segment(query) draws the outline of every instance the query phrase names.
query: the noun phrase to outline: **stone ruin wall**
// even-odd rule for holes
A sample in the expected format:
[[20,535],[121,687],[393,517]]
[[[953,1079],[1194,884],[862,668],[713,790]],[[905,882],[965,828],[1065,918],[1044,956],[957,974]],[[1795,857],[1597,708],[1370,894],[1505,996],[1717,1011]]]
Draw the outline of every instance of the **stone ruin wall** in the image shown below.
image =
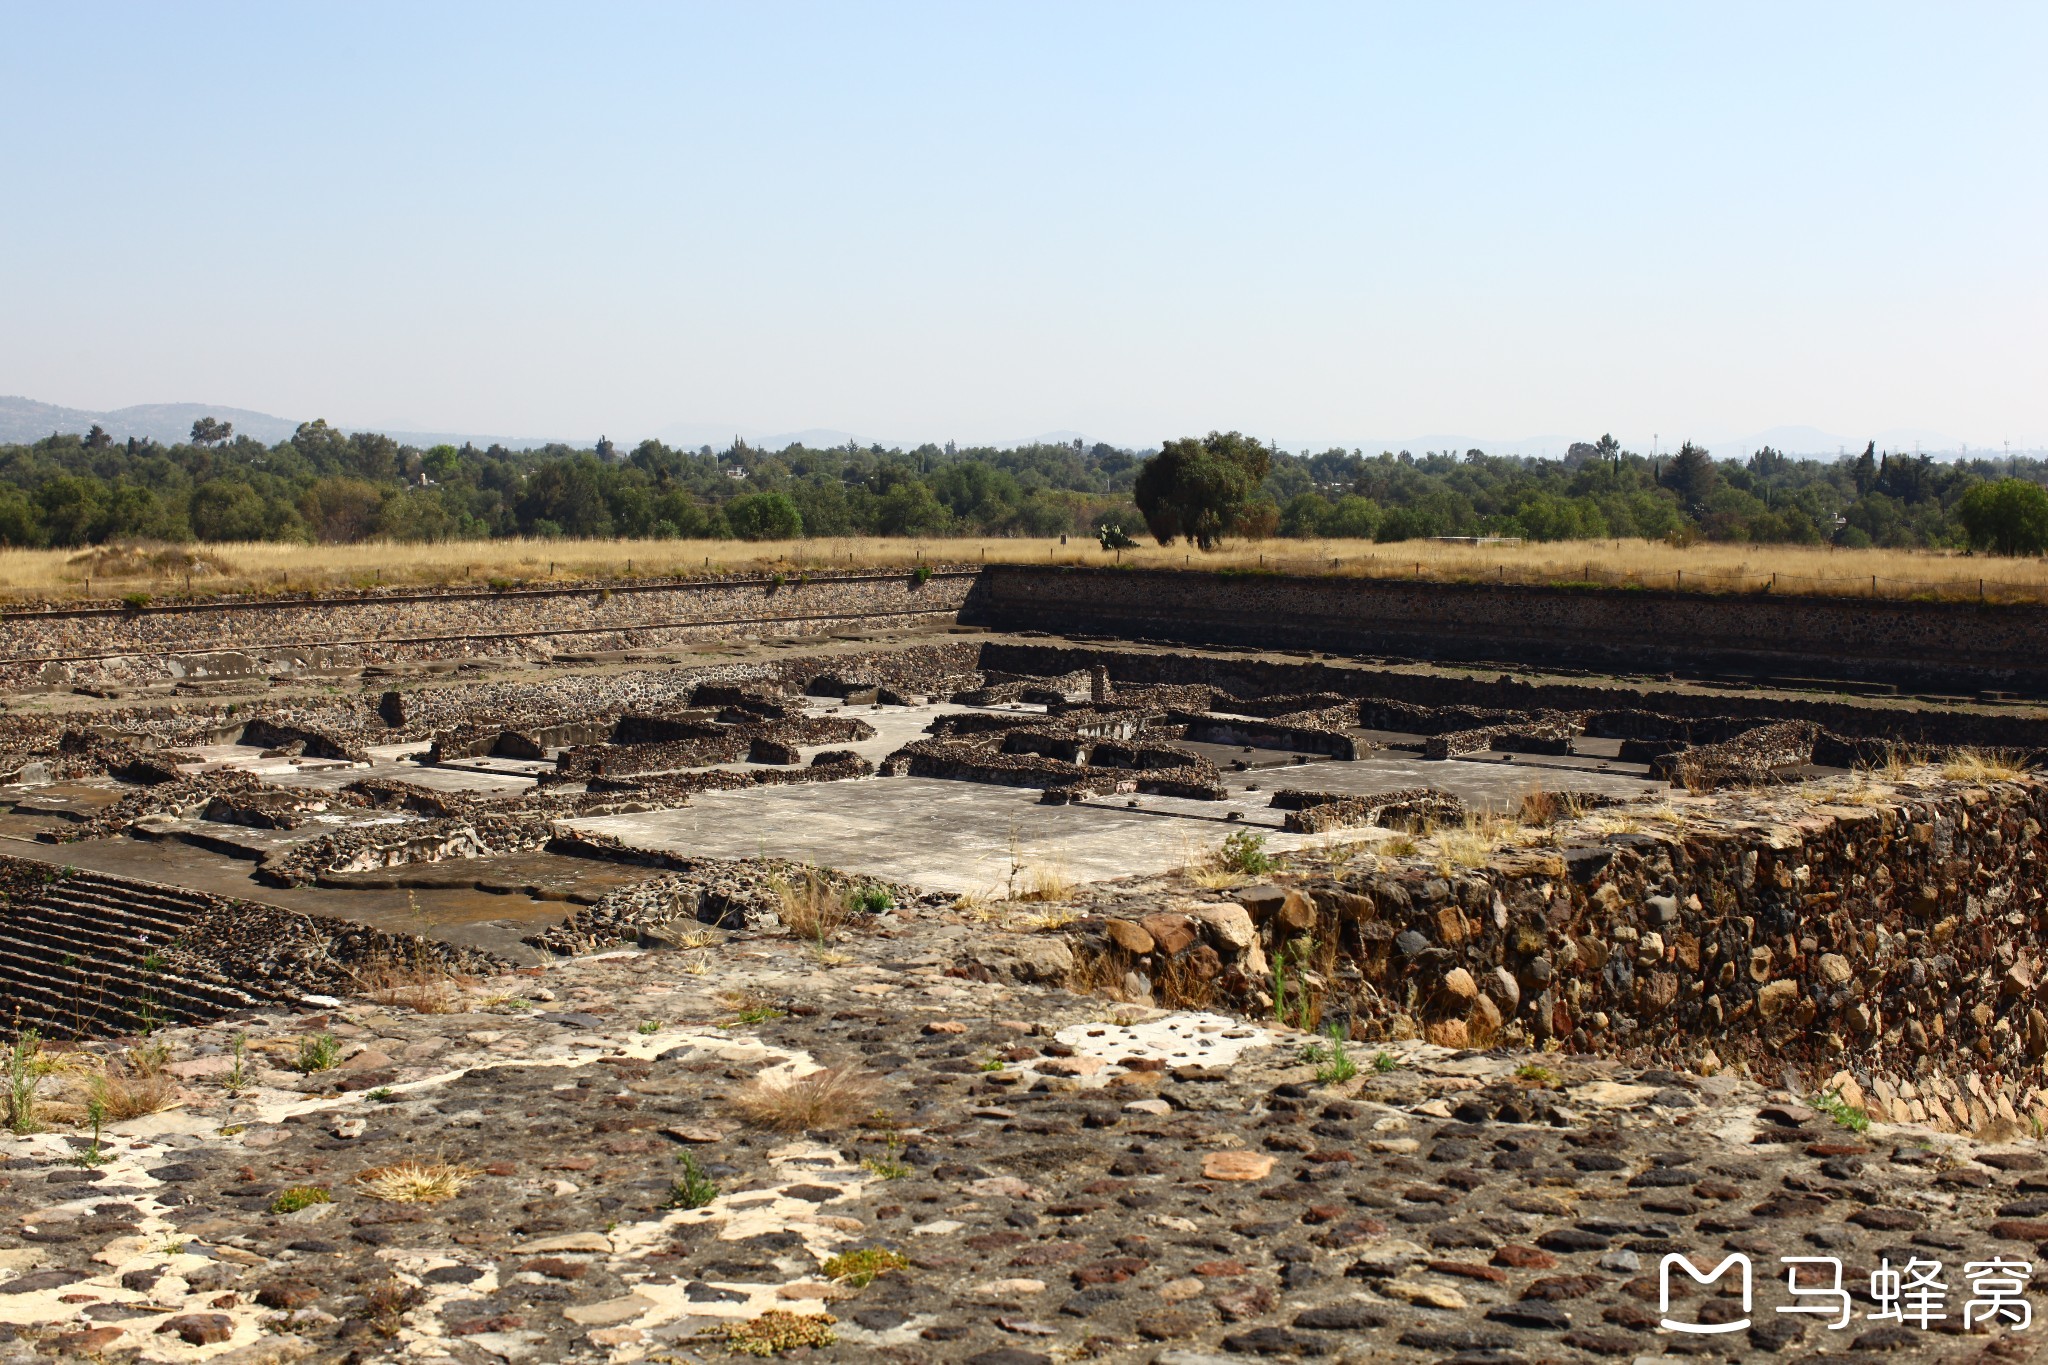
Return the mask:
[[1939,691],[2015,688],[2048,696],[2048,607],[1771,595],[1716,595],[1660,591],[1406,582],[1399,580],[991,564],[983,571],[962,619],[999,629],[1021,628],[1274,648],[1328,648],[1443,660],[1505,660],[1630,671],[1699,671],[1876,680]]
[[1789,720],[1808,720],[1837,735],[1917,744],[2048,750],[2048,718],[2024,713],[1881,706],[1812,695],[1756,696],[1730,691],[1664,689],[1613,682],[1527,682],[1509,675],[1459,676],[1392,667],[1193,654],[1130,647],[991,641],[979,647],[981,668],[1051,675],[1103,665],[1117,684],[1207,686],[1238,695],[1296,692],[1328,692],[1383,703],[1394,714],[1368,717],[1368,722],[1404,730],[1418,723],[1407,708],[1472,708],[1476,725],[1487,711],[1600,713],[1618,722],[1634,711],[1666,727],[1668,717],[1709,723],[1698,739],[1730,738],[1745,727]]
[[977,574],[975,569],[937,568],[923,582],[910,573],[827,573],[732,576],[682,582],[621,582],[579,586],[517,587],[500,590],[368,593],[334,597],[223,599],[139,608],[46,606],[0,613],[0,685],[19,687],[226,677],[281,672],[358,669],[367,665],[496,654],[548,657],[557,653],[655,649],[753,633],[813,633],[860,624],[890,629],[954,621]]
[[1451,1047],[1513,1045],[1616,1054],[1687,1068],[1738,1065],[1771,1086],[1792,1078],[1803,1091],[1834,1085],[1876,1117],[2018,1137],[2048,1123],[2048,901],[2044,894],[2048,785],[2032,779],[1979,786],[1943,783],[1868,805],[1820,805],[1793,823],[1612,835],[1604,845],[1523,850],[1477,868],[1390,858],[1369,874],[1306,876],[1298,885],[1239,894],[1245,908],[1218,903],[1130,922],[1085,921],[1075,929],[1077,958],[1097,957],[1090,978],[1151,994],[1219,998],[1251,1013],[1274,1013],[1274,966],[1285,949],[1297,1008],[1305,969],[1322,1023],[1342,1022],[1364,1039],[1417,1036]]

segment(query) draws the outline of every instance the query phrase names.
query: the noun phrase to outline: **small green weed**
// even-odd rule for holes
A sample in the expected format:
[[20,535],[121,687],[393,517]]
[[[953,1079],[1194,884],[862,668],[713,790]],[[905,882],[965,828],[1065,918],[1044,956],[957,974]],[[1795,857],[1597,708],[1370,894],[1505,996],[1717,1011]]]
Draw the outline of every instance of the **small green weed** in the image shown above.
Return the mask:
[[334,1036],[325,1032],[300,1039],[295,1065],[296,1069],[305,1074],[310,1074],[334,1068],[340,1060],[340,1043]]
[[37,1116],[36,1094],[43,1080],[53,1068],[53,1063],[42,1053],[39,1033],[32,1028],[21,1032],[5,1056],[6,1066],[5,1092],[0,1101],[4,1101],[4,1118],[7,1129],[18,1136],[41,1131],[41,1124]]
[[885,1145],[885,1152],[882,1156],[862,1158],[860,1165],[881,1180],[890,1181],[906,1178],[912,1173],[912,1167],[899,1159],[902,1149],[901,1139],[892,1139]]
[[1859,1135],[1868,1129],[1869,1119],[1865,1110],[1848,1104],[1837,1092],[1831,1091],[1813,1097],[1812,1102],[1814,1108],[1827,1115],[1840,1126]]
[[1377,1073],[1384,1074],[1400,1069],[1401,1063],[1386,1051],[1381,1051],[1374,1056],[1372,1063],[1373,1070]]
[[884,1273],[905,1268],[909,1265],[908,1259],[899,1253],[878,1247],[870,1247],[838,1254],[826,1260],[823,1265],[823,1273],[831,1280],[843,1282],[855,1288],[863,1288]]
[[894,907],[893,895],[884,887],[871,884],[852,889],[848,894],[848,903],[851,909],[860,913],[878,914],[886,912]]
[[642,1035],[651,1035],[660,1031],[663,1026],[660,1021],[652,1020],[647,1020],[640,1023],[637,1027],[637,1032]]
[[676,1157],[682,1173],[671,1183],[670,1194],[664,1208],[689,1210],[705,1207],[719,1196],[719,1188],[705,1173],[692,1153],[684,1152]]
[[1319,1084],[1328,1085],[1349,1081],[1359,1075],[1359,1067],[1348,1053],[1345,1042],[1336,1025],[1332,1025],[1329,1032],[1329,1047],[1326,1055],[1318,1060],[1316,1078]]
[[232,1040],[230,1045],[232,1062],[229,1070],[222,1079],[223,1088],[233,1095],[249,1087],[250,1083],[246,1062],[247,1034],[237,1034]]
[[390,1103],[395,1101],[397,1097],[394,1091],[389,1087],[378,1087],[367,1092],[366,1096],[369,1100],[380,1103]]
[[332,1203],[331,1194],[327,1187],[312,1185],[290,1187],[280,1192],[271,1202],[269,1208],[271,1213],[280,1215],[294,1213],[314,1205]]
[[103,1164],[108,1159],[101,1146],[101,1136],[106,1114],[106,1104],[100,1096],[95,1094],[88,1101],[87,1108],[92,1130],[91,1145],[74,1159],[75,1163],[83,1167],[92,1168]]
[[1516,1069],[1515,1076],[1525,1082],[1546,1088],[1556,1088],[1562,1080],[1556,1071],[1534,1062],[1523,1064]]

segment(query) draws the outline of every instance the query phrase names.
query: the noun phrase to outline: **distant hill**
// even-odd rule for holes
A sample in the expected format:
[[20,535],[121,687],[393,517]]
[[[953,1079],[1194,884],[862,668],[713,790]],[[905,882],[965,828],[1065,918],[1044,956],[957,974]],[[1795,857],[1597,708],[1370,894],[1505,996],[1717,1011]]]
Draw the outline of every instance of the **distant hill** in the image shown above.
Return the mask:
[[232,423],[236,431],[269,444],[290,437],[298,422],[244,409],[189,403],[135,405],[103,413],[43,403],[17,396],[0,396],[0,442],[30,442],[57,433],[85,434],[96,423],[117,439],[150,438],[166,444],[187,439],[194,420],[209,415]]

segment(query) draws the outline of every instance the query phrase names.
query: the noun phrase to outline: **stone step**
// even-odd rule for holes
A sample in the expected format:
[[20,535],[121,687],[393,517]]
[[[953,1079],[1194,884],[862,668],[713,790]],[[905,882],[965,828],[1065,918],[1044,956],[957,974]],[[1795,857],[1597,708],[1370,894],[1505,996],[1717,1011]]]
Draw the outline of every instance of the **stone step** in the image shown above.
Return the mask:
[[46,943],[29,944],[0,932],[0,982],[14,987],[25,982],[83,991],[99,989],[140,1000],[151,994],[162,1000],[175,1000],[189,1008],[225,1011],[256,1007],[262,1002],[236,986],[199,980],[175,972],[146,970],[137,964],[80,955],[76,963],[65,963],[66,950]]
[[172,900],[147,893],[95,885],[80,885],[67,882],[54,885],[34,898],[35,902],[99,908],[145,918],[188,924],[202,917],[209,906]]
[[186,926],[68,906],[37,904],[17,908],[10,913],[0,914],[0,928],[22,928],[61,932],[110,949],[127,946],[161,946],[174,941],[186,932]]
[[75,944],[62,935],[33,931],[24,932],[17,927],[0,925],[0,948],[27,962],[37,963],[48,974],[79,972],[99,974],[143,984],[162,982],[203,993],[221,993],[228,998],[241,998],[248,993],[238,986],[172,969],[167,964],[152,968],[147,963],[147,952],[90,951]]
[[35,1028],[52,1037],[73,1037],[95,1033],[136,1031],[152,1020],[157,1024],[206,1022],[225,1012],[214,1006],[194,1006],[175,999],[157,1002],[145,1017],[140,1002],[112,992],[81,991],[75,983],[54,986],[43,981],[14,979],[6,969],[0,969],[0,989],[5,991],[6,1006],[0,1010],[0,1029],[11,1035],[19,1029]]

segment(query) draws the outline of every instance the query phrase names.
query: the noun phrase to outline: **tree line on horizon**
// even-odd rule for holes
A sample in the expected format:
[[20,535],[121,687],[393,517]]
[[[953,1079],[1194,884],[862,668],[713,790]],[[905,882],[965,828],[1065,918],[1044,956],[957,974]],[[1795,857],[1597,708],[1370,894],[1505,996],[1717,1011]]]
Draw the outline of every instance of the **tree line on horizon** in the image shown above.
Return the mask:
[[0,546],[68,548],[120,540],[427,541],[516,537],[773,539],[886,536],[1086,537],[1116,544],[1139,531],[1208,548],[1226,539],[1352,538],[1395,541],[1436,536],[1507,536],[1539,541],[1637,538],[1904,548],[1974,548],[2019,555],[2048,551],[2048,462],[2032,459],[1947,461],[1875,450],[1834,459],[1791,458],[1767,447],[1729,460],[1687,443],[1675,455],[1640,455],[1605,435],[1556,459],[1453,451],[1284,451],[1234,432],[1168,441],[1155,451],[1060,442],[1012,447],[882,446],[680,449],[649,439],[628,450],[601,439],[593,447],[408,446],[382,435],[304,422],[291,438],[267,446],[203,417],[186,442],[116,441],[101,430],[0,447]]

